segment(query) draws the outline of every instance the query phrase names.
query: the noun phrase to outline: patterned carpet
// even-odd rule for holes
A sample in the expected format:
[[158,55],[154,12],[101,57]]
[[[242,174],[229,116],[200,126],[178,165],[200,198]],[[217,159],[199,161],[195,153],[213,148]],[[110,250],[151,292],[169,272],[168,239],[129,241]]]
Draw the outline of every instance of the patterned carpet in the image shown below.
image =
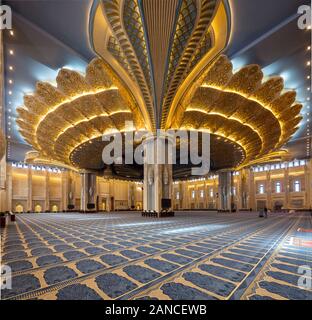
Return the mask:
[[142,218],[138,213],[122,213],[89,215],[73,214],[27,214],[18,216],[16,224],[10,224],[1,234],[1,249],[2,263],[11,266],[13,273],[13,290],[2,290],[2,299],[94,300],[109,299],[211,300],[268,299],[297,299],[312,300],[312,291],[298,286],[299,277],[298,268],[302,266],[312,267],[312,218],[308,213],[286,214],[273,214],[267,219],[261,218],[255,213],[224,214],[197,212],[180,212],[175,218],[159,220],[151,218]]

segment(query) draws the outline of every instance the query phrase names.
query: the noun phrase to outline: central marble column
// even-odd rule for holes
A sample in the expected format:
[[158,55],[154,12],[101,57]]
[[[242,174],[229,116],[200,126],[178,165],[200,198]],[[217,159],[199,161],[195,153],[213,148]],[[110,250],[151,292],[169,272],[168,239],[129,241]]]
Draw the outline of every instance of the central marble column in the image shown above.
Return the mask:
[[75,209],[78,210],[78,208],[75,208],[76,203],[75,202],[76,197],[75,182],[75,178],[74,178],[72,173],[68,171],[67,175],[67,179],[65,179],[64,194],[64,204],[65,210],[69,210],[70,211]]
[[96,187],[96,176],[94,173],[88,172],[81,172],[81,205],[80,210],[85,213],[90,212],[95,212],[97,209],[96,198],[97,200]]
[[243,169],[241,172],[240,179],[239,198],[239,205],[240,203],[238,210],[241,209],[247,210],[248,209],[248,193],[247,176],[246,169]]
[[132,210],[136,209],[135,208],[135,183],[131,182],[129,182],[128,191],[128,200],[129,208]]
[[161,212],[163,209],[172,210],[172,187],[173,183],[172,174],[172,163],[168,139],[160,137],[159,138],[151,137],[144,142],[144,151],[145,155],[144,160],[144,187],[143,202],[144,211],[156,211],[159,218]]
[[232,212],[233,202],[232,191],[233,181],[233,177],[231,172],[220,172],[219,175],[219,209]]

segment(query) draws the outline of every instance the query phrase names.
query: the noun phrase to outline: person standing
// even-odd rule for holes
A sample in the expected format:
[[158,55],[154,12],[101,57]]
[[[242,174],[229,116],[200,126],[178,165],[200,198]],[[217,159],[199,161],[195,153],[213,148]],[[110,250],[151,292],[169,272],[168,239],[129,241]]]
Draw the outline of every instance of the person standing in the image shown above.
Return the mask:
[[268,209],[266,206],[264,209],[264,214],[265,218],[268,218]]

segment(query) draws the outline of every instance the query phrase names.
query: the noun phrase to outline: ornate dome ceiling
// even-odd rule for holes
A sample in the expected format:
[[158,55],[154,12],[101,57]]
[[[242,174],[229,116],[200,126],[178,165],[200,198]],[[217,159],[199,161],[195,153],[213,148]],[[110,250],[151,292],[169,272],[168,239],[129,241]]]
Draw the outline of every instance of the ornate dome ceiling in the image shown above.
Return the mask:
[[[153,132],[158,128],[206,131],[212,133],[211,160],[213,169],[235,169],[287,155],[286,150],[280,150],[296,130],[301,119],[299,115],[302,106],[296,103],[296,91],[284,91],[283,79],[279,77],[265,79],[259,65],[249,65],[234,73],[230,60],[220,52],[226,47],[229,36],[229,16],[223,1],[211,0],[152,0],[148,1],[128,0],[102,0],[96,9],[92,11],[90,37],[94,49],[100,57],[92,61],[87,68],[85,75],[66,69],[60,71],[56,80],[57,86],[39,82],[35,93],[24,97],[24,106],[18,109],[19,117],[17,121],[24,139],[38,151],[38,158],[56,162],[77,169],[91,169],[103,172],[105,168],[101,160],[103,147],[102,136],[114,132],[132,132],[144,129]],[[115,167],[115,175],[131,177],[127,172],[123,173],[121,168]],[[176,169],[177,175],[184,176],[188,174],[186,169]],[[133,127],[126,127],[126,121],[133,121]],[[224,154],[230,155],[225,160]]]
[[165,127],[168,114],[175,98],[179,96],[199,71],[225,48],[229,35],[229,18],[223,1],[217,0],[150,0],[146,1],[132,0],[101,0],[99,5],[93,12],[91,19],[90,39],[95,52],[111,65],[119,76],[125,80],[143,112],[144,118],[148,129],[152,130]]

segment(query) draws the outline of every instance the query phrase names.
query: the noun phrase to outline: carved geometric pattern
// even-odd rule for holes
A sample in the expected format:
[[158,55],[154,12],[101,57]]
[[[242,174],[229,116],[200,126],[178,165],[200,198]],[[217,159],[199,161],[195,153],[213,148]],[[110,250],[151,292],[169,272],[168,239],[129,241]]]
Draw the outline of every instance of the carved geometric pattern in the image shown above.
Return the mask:
[[132,71],[122,50],[121,49],[119,44],[115,37],[111,36],[110,36],[108,41],[107,48],[108,50],[123,67],[132,79],[134,79],[134,76]]
[[[218,6],[219,0],[202,0],[196,24],[191,35],[191,36],[185,44],[183,52],[179,58],[179,62],[173,70],[174,74],[172,76],[169,71],[167,86],[167,90],[165,93],[164,100],[162,108],[162,113],[161,126],[163,129],[166,125],[167,118],[170,107],[178,88],[190,70],[190,65],[197,49],[202,45],[202,41],[206,34],[209,27],[211,23]],[[179,38],[179,29],[176,29],[176,38]],[[183,41],[179,42],[183,44]],[[208,50],[210,49],[208,45]]]
[[151,92],[151,76],[146,45],[142,23],[141,17],[137,1],[135,0],[125,0],[124,2],[123,21],[127,34],[132,45],[134,49],[138,60],[140,64],[144,74],[147,83]]
[[198,48],[197,48],[187,69],[185,76],[193,70],[193,69],[210,50],[212,47],[212,37],[209,31],[208,31],[203,38]]
[[[117,41],[119,42],[119,45],[124,54],[127,59],[127,63],[131,68],[134,75],[137,83],[143,95],[147,111],[148,111],[153,128],[155,128],[155,118],[153,105],[153,101],[151,96],[150,85],[150,77],[146,77],[132,45],[127,36],[122,19],[120,15],[120,2],[117,0],[102,0],[103,5],[105,14]],[[135,6],[136,0],[130,0],[135,2],[131,5]],[[137,30],[142,27],[136,26]],[[145,52],[144,50],[139,53]],[[138,21],[135,23],[139,23]]]
[[169,65],[168,76],[167,75],[166,88],[168,89],[169,84],[173,76],[175,70],[179,62],[183,52],[192,33],[195,26],[196,19],[197,15],[197,0],[183,0],[181,7],[177,24],[176,31],[172,47]]

